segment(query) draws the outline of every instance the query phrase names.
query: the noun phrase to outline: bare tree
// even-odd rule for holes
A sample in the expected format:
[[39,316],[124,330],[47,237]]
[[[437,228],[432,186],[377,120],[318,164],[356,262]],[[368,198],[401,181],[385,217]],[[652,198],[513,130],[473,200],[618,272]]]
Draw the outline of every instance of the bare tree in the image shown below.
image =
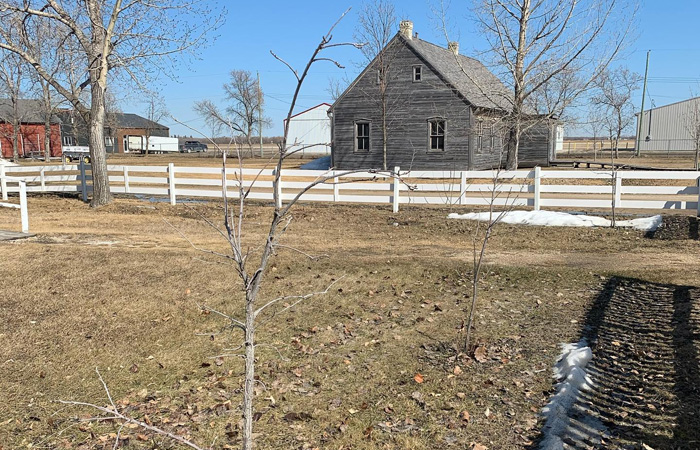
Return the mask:
[[145,128],[145,144],[144,155],[149,155],[150,139],[154,130],[155,125],[160,121],[167,117],[169,114],[166,108],[163,100],[157,93],[153,92],[148,96],[146,104],[146,115],[149,122]]
[[[34,23],[53,25],[57,36],[66,39],[76,39],[78,46],[72,60],[80,66],[76,71],[82,78],[81,84],[74,85],[65,77],[53,73],[37,55],[56,50],[18,38],[8,31],[8,27],[0,25],[0,48],[19,56],[26,62],[82,115],[84,121],[89,123],[90,156],[92,165],[93,187],[92,207],[97,207],[111,202],[107,170],[104,134],[105,110],[105,96],[112,81],[119,76],[141,86],[162,70],[166,70],[174,55],[205,44],[204,37],[208,31],[218,26],[223,16],[213,12],[212,6],[203,0],[175,0],[155,3],[148,0],[133,0],[126,2],[122,0],[41,0],[33,2],[22,0],[0,1],[0,18],[3,24],[14,22],[29,26]],[[88,88],[90,93],[88,101],[83,94]]]
[[[556,117],[588,87],[619,53],[629,33],[636,7],[627,0],[473,0],[475,14],[489,46],[488,51],[494,64],[503,70],[502,75],[511,90],[511,96],[507,99],[511,106],[507,114],[510,129],[506,165],[507,169],[516,169],[518,165],[518,153],[522,134],[534,123],[534,119]],[[566,89],[549,98],[555,102],[548,105],[547,111],[538,111],[533,106],[535,95],[559,77],[568,73],[574,74],[578,80],[575,89],[565,83]]]
[[684,120],[684,125],[686,130],[692,139],[695,153],[694,158],[694,166],[695,170],[700,170],[700,100],[696,98],[689,103],[689,109],[686,114]]
[[[23,103],[23,96],[27,89],[28,73],[30,69],[19,56],[12,54],[3,54],[0,63],[0,91],[8,102],[0,112],[0,120],[10,125],[10,131],[3,131],[3,134],[10,138],[12,142],[12,157],[14,162],[18,162],[21,135],[21,128],[24,117],[28,110]],[[20,33],[20,29],[16,21],[9,21],[5,25],[8,34],[19,39]]]
[[611,140],[611,150],[614,154],[615,158],[619,157],[619,141],[623,132],[633,124],[635,118],[635,114],[632,96],[639,87],[642,77],[638,74],[630,71],[625,67],[612,70],[603,71],[595,83],[595,93],[593,97],[593,104],[603,108],[605,119]]
[[326,93],[330,96],[331,100],[334,102],[340,97],[347,88],[351,82],[345,77],[341,78],[328,78],[328,85],[326,89]]
[[[273,182],[274,209],[271,216],[267,235],[258,247],[252,244],[246,235],[247,224],[245,211],[246,203],[258,177],[251,183],[244,182],[243,175],[242,155],[238,146],[238,168],[227,169],[226,155],[223,151],[222,194],[224,201],[223,227],[219,227],[206,217],[200,216],[225,239],[230,249],[227,253],[200,248],[191,243],[196,248],[211,255],[222,257],[233,266],[236,274],[242,284],[243,310],[238,315],[214,310],[205,306],[200,307],[225,319],[228,329],[240,331],[243,336],[243,343],[239,348],[243,353],[229,355],[244,357],[245,371],[243,394],[242,450],[252,450],[254,442],[253,427],[253,408],[256,362],[256,348],[262,345],[256,341],[256,332],[262,324],[315,295],[326,293],[335,281],[319,292],[266,299],[260,291],[271,259],[277,252],[290,249],[279,242],[292,220],[292,208],[307,191],[320,184],[334,182],[336,177],[358,172],[353,170],[340,173],[330,173],[319,176],[290,199],[284,202],[280,195],[281,170],[285,160],[308,146],[300,149],[288,142],[289,125],[301,88],[313,64],[322,61],[329,61],[340,65],[332,59],[320,54],[326,50],[341,46],[362,47],[352,43],[332,43],[332,34],[337,22],[321,39],[304,68],[300,71],[293,69],[291,65],[273,53],[274,57],[287,66],[293,73],[297,82],[285,123],[284,134],[276,157],[271,160],[275,167]],[[73,405],[88,406],[107,413],[107,417],[99,417],[93,420],[113,420],[135,424],[152,432],[168,437],[192,448],[203,450],[195,444],[173,434],[136,420],[117,410],[113,403],[111,408],[104,408],[97,405],[77,402],[66,402]],[[217,116],[208,120],[218,120],[231,134],[229,144],[233,142],[239,129],[224,117]],[[233,197],[227,187],[233,186],[238,190]],[[217,139],[209,137],[210,144],[218,146]],[[237,177],[232,181],[226,178],[227,172]],[[100,377],[111,403],[111,397],[104,381]],[[399,177],[397,173],[384,173],[385,176]],[[198,132],[182,122],[178,122],[194,131]],[[234,202],[229,201],[229,197],[237,198]],[[259,229],[259,222],[254,226]],[[369,171],[377,174],[381,172]]]
[[397,99],[391,98],[390,87],[395,81],[396,75],[394,70],[396,51],[388,46],[395,34],[397,19],[393,3],[389,0],[373,0],[364,4],[359,14],[355,40],[364,44],[362,51],[367,63],[375,63],[370,67],[376,71],[377,80],[378,96],[373,92],[368,94],[368,99],[376,103],[380,111],[382,134],[382,140],[383,170],[387,170],[387,146],[390,128],[389,119],[390,112]]
[[225,98],[229,102],[223,111],[213,102],[208,100],[196,102],[194,108],[197,113],[204,118],[209,127],[214,129],[218,126],[232,129],[237,133],[243,136],[246,141],[251,158],[253,154],[252,143],[253,134],[257,129],[262,135],[262,129],[270,123],[269,119],[263,117],[261,121],[264,97],[256,78],[250,71],[240,70],[233,70],[230,74],[230,82],[224,84]]

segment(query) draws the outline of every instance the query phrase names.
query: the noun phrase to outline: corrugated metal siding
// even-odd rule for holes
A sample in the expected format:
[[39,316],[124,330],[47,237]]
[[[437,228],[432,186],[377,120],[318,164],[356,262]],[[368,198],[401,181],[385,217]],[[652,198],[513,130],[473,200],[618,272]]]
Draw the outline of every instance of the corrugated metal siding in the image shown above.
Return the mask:
[[640,151],[686,151],[695,150],[691,134],[688,130],[688,126],[692,119],[695,108],[700,108],[700,97],[645,111],[642,118],[640,140]]
[[291,146],[291,152],[305,147],[312,146],[301,151],[304,155],[309,154],[330,154],[331,131],[330,120],[327,114],[329,106],[324,104],[313,108],[298,115],[292,118],[289,125],[288,142],[297,144]]

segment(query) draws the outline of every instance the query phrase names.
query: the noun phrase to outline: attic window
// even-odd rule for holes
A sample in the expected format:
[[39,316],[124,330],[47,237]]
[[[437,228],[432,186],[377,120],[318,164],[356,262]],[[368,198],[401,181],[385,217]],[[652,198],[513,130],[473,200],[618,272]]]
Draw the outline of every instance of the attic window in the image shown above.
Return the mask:
[[420,65],[417,65],[413,66],[413,81],[416,82],[420,82],[422,79],[422,66]]
[[445,151],[445,120],[440,118],[435,118],[433,119],[429,119],[428,123],[429,127],[429,151]]

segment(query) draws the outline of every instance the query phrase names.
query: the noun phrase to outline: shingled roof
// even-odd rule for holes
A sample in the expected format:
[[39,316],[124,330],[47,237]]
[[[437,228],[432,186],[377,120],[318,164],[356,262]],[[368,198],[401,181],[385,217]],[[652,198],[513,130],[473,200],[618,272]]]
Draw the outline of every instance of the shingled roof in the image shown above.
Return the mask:
[[[20,122],[26,124],[44,124],[43,106],[41,101],[33,99],[19,99],[17,103],[17,116],[16,118],[12,103],[10,99],[0,98],[0,122],[11,122],[15,119],[19,119]],[[59,123],[61,122],[57,115],[53,114],[50,121],[52,123]]]
[[149,129],[153,130],[156,129],[168,129],[168,127],[133,113],[113,113],[115,117],[117,126],[120,128]]
[[512,110],[512,92],[490,71],[478,60],[462,55],[456,55],[450,50],[416,38],[406,39],[399,33],[397,38],[402,40],[421,57],[472,105],[479,108],[508,110]]

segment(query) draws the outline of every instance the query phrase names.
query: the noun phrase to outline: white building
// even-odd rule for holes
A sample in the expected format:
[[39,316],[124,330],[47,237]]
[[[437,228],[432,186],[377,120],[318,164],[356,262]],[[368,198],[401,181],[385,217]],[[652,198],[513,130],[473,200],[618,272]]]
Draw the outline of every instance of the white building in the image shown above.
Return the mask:
[[292,116],[290,121],[287,141],[290,147],[290,151],[299,151],[300,156],[311,155],[329,155],[331,148],[331,123],[328,113],[328,109],[332,106],[326,102]]

